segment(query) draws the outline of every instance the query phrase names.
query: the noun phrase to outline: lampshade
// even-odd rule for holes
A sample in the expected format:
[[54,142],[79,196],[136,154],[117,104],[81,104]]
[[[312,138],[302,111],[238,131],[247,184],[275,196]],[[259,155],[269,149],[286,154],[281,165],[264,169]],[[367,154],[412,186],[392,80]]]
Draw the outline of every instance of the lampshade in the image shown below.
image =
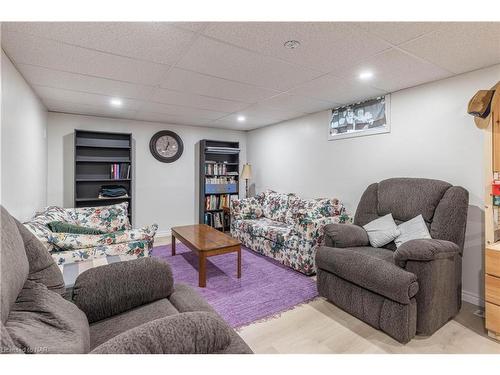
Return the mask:
[[246,163],[245,165],[244,163],[243,169],[241,174],[241,178],[247,180],[252,178],[252,169],[250,164]]

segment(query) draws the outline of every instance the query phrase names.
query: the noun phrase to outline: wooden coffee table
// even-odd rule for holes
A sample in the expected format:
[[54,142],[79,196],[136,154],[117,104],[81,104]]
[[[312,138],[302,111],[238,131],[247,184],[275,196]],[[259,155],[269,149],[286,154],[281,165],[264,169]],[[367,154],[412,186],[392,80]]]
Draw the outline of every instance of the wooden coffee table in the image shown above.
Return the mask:
[[199,287],[206,287],[206,258],[212,256],[224,254],[233,252],[237,252],[237,277],[241,279],[241,242],[205,224],[181,226],[171,228],[172,238],[172,256],[176,256],[176,238],[185,245],[198,256],[199,262]]

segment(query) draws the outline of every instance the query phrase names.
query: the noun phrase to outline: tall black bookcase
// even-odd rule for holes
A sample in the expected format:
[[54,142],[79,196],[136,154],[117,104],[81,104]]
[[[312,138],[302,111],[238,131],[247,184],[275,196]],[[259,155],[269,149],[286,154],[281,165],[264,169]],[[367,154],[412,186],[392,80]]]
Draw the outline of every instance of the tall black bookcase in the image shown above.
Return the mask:
[[208,140],[201,140],[199,144],[199,153],[200,157],[199,172],[199,224],[205,223],[212,226],[217,229],[224,231],[229,230],[229,218],[224,214],[223,207],[230,205],[230,200],[239,197],[239,173],[240,167],[239,152],[239,142]]
[[[74,145],[75,152],[74,183],[74,207],[88,207],[109,205],[129,201],[128,215],[131,223],[132,221],[132,188],[133,184],[132,151],[132,134],[81,130],[75,130]],[[113,197],[99,198],[99,191],[103,185],[122,185],[128,192],[127,197]],[[112,165],[118,165],[120,173],[112,174]]]

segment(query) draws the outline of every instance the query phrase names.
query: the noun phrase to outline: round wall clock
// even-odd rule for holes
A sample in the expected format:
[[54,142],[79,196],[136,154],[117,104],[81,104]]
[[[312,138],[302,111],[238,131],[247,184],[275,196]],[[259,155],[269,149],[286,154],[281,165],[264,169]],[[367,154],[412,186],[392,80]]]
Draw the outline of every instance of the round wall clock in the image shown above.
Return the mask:
[[180,137],[175,133],[171,131],[167,130],[163,130],[158,132],[154,134],[150,141],[150,150],[153,156],[158,160],[165,163],[170,163],[175,161],[180,158],[183,152],[183,143]]

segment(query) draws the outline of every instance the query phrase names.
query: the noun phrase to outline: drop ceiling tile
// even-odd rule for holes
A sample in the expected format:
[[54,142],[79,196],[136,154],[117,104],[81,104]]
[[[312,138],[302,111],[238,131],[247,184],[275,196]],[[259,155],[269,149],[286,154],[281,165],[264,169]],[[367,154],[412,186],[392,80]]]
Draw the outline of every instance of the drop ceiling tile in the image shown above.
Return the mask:
[[[246,48],[270,55],[304,66],[316,69],[325,73],[336,71],[391,47],[388,43],[368,33],[362,29],[348,22],[221,22],[210,24],[203,33],[212,37]],[[301,43],[298,48],[290,49],[284,47],[284,43],[289,40],[296,40]]]
[[174,116],[181,116],[193,118],[199,118],[212,120],[220,118],[229,114],[226,112],[212,111],[199,108],[195,108],[176,105],[166,104],[154,102],[137,102],[139,112],[149,112],[166,114]]
[[429,35],[407,43],[400,46],[405,50],[423,58],[455,73],[461,73],[493,65],[500,62],[500,22],[488,22],[484,23],[476,22],[458,22],[456,23],[446,23],[444,27],[438,31]]
[[237,115],[231,115],[221,119],[213,121],[208,125],[214,127],[221,128],[237,130],[250,130],[280,122],[280,120],[275,119],[271,118],[267,118],[262,116],[247,116],[245,122],[237,122]]
[[236,111],[248,106],[248,104],[232,100],[227,100],[187,93],[165,89],[158,88],[154,90],[150,100],[154,102],[200,108],[213,111],[217,111],[229,113]]
[[437,30],[445,24],[441,22],[357,22],[356,25],[373,34],[393,44],[397,45],[431,32]]
[[[109,104],[112,97],[108,96],[75,91],[34,85],[33,87],[36,92],[45,103],[45,100],[70,103],[109,109],[113,107]],[[122,107],[118,108],[119,110],[132,111],[137,110],[137,101],[130,99],[122,99],[123,103]]]
[[295,88],[288,93],[318,98],[323,100],[341,104],[342,105],[351,103],[385,94],[385,91],[371,87],[367,84],[362,83],[355,79],[344,79],[331,75],[326,75]]
[[169,124],[175,124],[195,126],[205,126],[212,121],[208,119],[195,118],[191,116],[175,116],[161,113],[138,111],[134,116],[134,120],[144,121],[159,122]]
[[49,111],[76,114],[86,115],[91,116],[98,116],[118,118],[129,119],[134,118],[136,111],[125,110],[116,108],[108,108],[83,104],[68,102],[60,100],[44,99],[43,102],[47,107]]
[[186,50],[196,35],[190,31],[174,27],[168,23],[154,22],[13,22],[5,24],[5,30],[20,32],[42,38],[47,38],[78,46],[154,62],[168,64],[174,64]]
[[178,65],[179,67],[198,72],[212,75],[258,86],[284,91],[294,86],[312,79],[320,75],[318,71],[293,65],[282,61],[257,54],[210,39],[204,37],[200,37],[189,51],[181,60]]
[[195,94],[217,97],[222,99],[235,100],[248,103],[253,103],[277,94],[279,91],[258,87],[202,74],[177,68],[173,68],[169,73],[166,79],[161,82],[161,87],[189,92]]
[[155,85],[165,76],[169,67],[165,65],[152,63],[85,49],[46,39],[38,38],[27,34],[8,32],[2,32],[2,46],[17,66],[22,63],[40,66],[57,70],[90,75],[105,78],[142,84]]
[[25,78],[31,85],[44,86],[50,87],[110,96],[124,98],[143,99],[149,99],[154,88],[150,86],[132,84],[125,82],[112,80],[74,73],[70,73],[31,65],[22,64],[18,64],[17,67]]
[[182,28],[190,31],[197,32],[201,31],[208,23],[209,22],[172,22],[171,24],[176,27]]
[[259,104],[270,107],[283,110],[292,111],[296,111],[304,113],[313,113],[338,106],[338,103],[335,103],[307,97],[287,94],[281,94],[274,97],[261,102]]
[[307,113],[298,110],[294,108],[278,108],[272,107],[264,103],[257,103],[259,104],[252,105],[234,114],[235,116],[242,115],[246,117],[253,118],[262,118],[267,120],[272,119],[276,121],[280,121],[285,119],[289,119],[302,116]]
[[374,76],[369,82],[370,85],[385,91],[391,92],[448,77],[453,74],[439,67],[395,49],[393,49],[369,59],[357,66],[350,68],[343,73],[343,77],[351,81],[357,80],[360,72],[365,70],[373,72]]

